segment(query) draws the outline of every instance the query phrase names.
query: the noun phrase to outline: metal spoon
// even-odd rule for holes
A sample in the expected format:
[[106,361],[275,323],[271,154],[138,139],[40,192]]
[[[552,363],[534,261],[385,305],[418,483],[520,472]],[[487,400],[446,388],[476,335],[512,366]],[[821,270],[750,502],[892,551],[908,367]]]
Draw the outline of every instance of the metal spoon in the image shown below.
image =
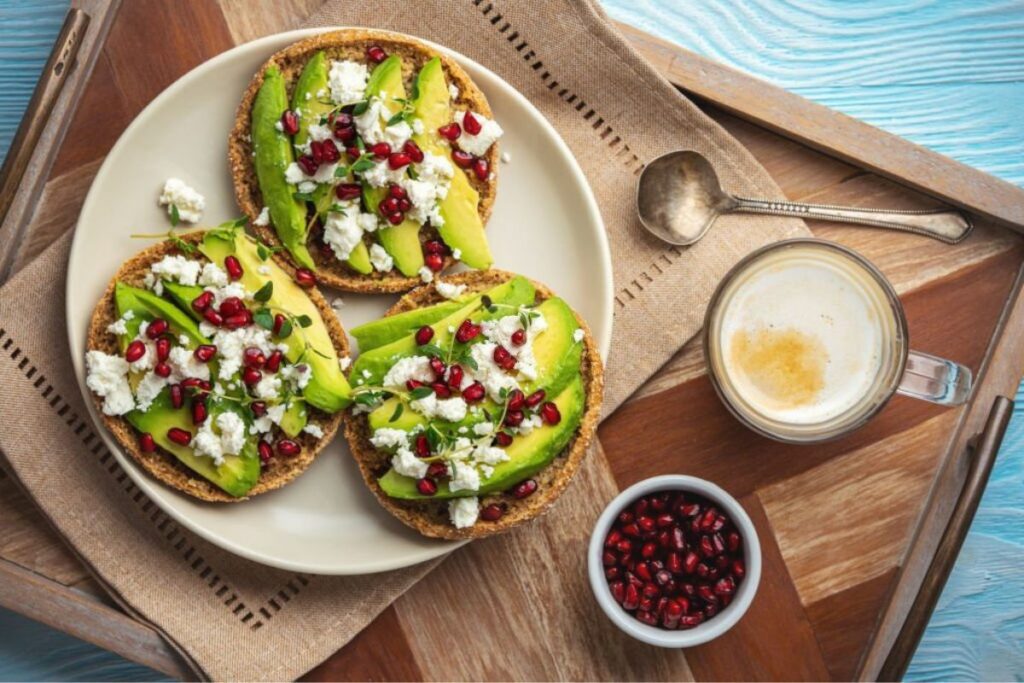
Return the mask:
[[922,234],[953,245],[964,239],[973,227],[969,219],[959,211],[950,210],[910,211],[855,208],[742,198],[727,194],[721,187],[715,170],[706,158],[694,151],[675,151],[656,158],[645,167],[640,176],[637,192],[637,206],[641,222],[647,230],[660,239],[675,245],[688,245],[697,242],[710,228],[719,215],[729,213],[753,213],[818,219],[892,229]]

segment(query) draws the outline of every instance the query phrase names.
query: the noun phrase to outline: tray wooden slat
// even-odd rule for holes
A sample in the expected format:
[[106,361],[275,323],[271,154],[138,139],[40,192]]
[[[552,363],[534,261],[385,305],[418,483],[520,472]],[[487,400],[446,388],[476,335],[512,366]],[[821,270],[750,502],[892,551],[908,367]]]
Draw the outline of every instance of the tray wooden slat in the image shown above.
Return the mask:
[[[941,536],[966,471],[967,441],[981,430],[996,395],[1012,396],[1024,360],[1024,305],[1019,296],[1024,240],[995,223],[1022,222],[1022,191],[845,117],[624,26],[627,35],[651,62],[751,150],[792,199],[905,208],[934,207],[938,198],[973,209],[980,218],[975,235],[953,248],[911,235],[812,222],[814,234],[852,246],[879,265],[904,298],[914,348],[949,356],[979,371],[980,385],[969,407],[949,411],[898,397],[868,427],[842,441],[812,449],[787,447],[756,437],[730,418],[714,396],[704,372],[699,341],[689,343],[599,431],[605,455],[584,473],[595,490],[611,493],[647,475],[680,470],[717,480],[740,497],[757,525],[766,552],[763,584],[748,616],[722,640],[685,652],[652,652],[599,623],[579,623],[590,600],[579,557],[559,555],[560,541],[577,544],[586,527],[561,540],[543,523],[518,535],[517,546],[525,559],[500,555],[485,541],[461,551],[392,606],[346,647],[308,675],[310,679],[530,678],[805,679],[872,677],[881,669]],[[150,99],[188,69],[239,42],[270,33],[309,12],[320,0],[256,3],[228,0],[169,5],[158,0],[128,0],[122,4],[78,0],[93,18],[76,74],[54,112],[65,140],[45,139],[24,183],[31,188],[0,231],[0,252],[20,267],[71,225],[102,158],[127,124]],[[177,676],[185,669],[156,633],[117,610],[8,478],[0,477],[0,603]],[[601,505],[599,500],[577,501],[570,491],[555,515]],[[14,249],[5,243],[12,222],[25,223],[27,238]],[[479,572],[486,572],[494,590],[465,590]],[[477,617],[451,624],[452,603]],[[501,645],[510,629],[516,633],[516,651]],[[888,151],[883,161],[869,155],[881,144]],[[451,630],[439,641],[439,619]]]

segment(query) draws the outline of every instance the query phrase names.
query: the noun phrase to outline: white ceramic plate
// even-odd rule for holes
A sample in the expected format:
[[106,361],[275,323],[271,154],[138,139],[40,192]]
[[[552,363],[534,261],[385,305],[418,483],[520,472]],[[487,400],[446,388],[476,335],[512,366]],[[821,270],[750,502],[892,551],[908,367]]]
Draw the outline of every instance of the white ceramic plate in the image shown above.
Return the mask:
[[[272,53],[320,30],[301,30],[270,36],[232,49],[190,71],[153,100],[120,137],[95,178],[79,218],[67,272],[67,321],[73,363],[89,410],[98,420],[84,383],[84,357],[88,322],[95,304],[121,263],[149,243],[128,238],[132,232],[162,232],[170,226],[156,200],[167,177],[180,177],[207,196],[206,225],[238,217],[226,162],[226,141],[239,99],[253,74]],[[235,506],[205,504],[163,486],[140,470],[102,428],[103,439],[136,484],[172,518],[212,543],[252,560],[284,569],[323,574],[359,574],[389,570],[418,563],[450,551],[459,544],[426,539],[396,521],[380,507],[364,485],[342,436],[329,445],[307,472],[289,486]],[[484,92],[506,133],[500,145],[512,158],[499,169],[499,193],[487,230],[498,267],[519,272],[548,284],[585,317],[606,357],[612,330],[612,275],[609,249],[597,205],[577,163],[554,129],[524,97],[487,69],[461,55],[445,50],[458,60]],[[379,317],[397,297],[345,294],[341,317],[346,329]]]

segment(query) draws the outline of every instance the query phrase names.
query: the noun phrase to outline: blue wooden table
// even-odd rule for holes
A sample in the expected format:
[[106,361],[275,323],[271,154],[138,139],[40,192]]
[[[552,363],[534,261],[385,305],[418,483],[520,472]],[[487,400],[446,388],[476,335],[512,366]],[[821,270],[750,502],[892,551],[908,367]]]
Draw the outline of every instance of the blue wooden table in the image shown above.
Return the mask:
[[[1019,0],[862,0],[856,3],[837,0],[708,0],[698,3],[681,0],[603,0],[610,15],[704,55],[736,67],[1024,187],[1024,19],[1024,4]],[[1024,384],[1016,410],[976,521],[907,676],[913,680],[1024,680]],[[159,674],[0,609],[0,680],[161,680]],[[67,9],[67,0],[0,0],[0,159],[7,148]]]

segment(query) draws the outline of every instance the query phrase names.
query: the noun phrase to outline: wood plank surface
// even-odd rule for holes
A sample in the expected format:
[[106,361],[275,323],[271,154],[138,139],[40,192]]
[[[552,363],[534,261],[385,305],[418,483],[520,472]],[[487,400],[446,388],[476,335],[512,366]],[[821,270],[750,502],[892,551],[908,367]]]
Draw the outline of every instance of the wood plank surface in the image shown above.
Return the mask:
[[[948,410],[898,397],[867,427],[842,440],[809,450],[768,441],[742,428],[719,403],[704,372],[699,342],[691,342],[600,429],[601,444],[579,477],[550,515],[570,515],[573,524],[550,524],[550,516],[516,532],[515,551],[484,540],[461,550],[396,602],[351,643],[307,676],[312,679],[819,679],[853,677],[901,623],[889,596],[907,604],[914,577],[901,567],[907,553],[914,568],[927,557],[929,539],[944,510],[928,501],[933,490],[946,499],[955,490],[957,465],[967,439],[978,428],[992,393],[1008,393],[1008,377],[1019,371],[1024,340],[1024,308],[1004,315],[1018,287],[1024,240],[982,219],[974,236],[953,248],[913,235],[813,223],[814,234],[852,246],[879,265],[903,297],[914,347],[948,356],[992,378],[969,409]],[[739,497],[759,528],[765,563],[761,588],[748,615],[722,639],[684,653],[641,646],[614,629],[597,609],[586,581],[582,550],[604,501],[635,480],[673,470],[711,478]],[[18,262],[22,264],[69,227],[103,156],[137,112],[182,72],[240,41],[280,29],[290,16],[303,16],[317,0],[272,3],[263,8],[237,0],[168,5],[157,0],[128,0],[119,8],[43,193],[39,208]],[[702,103],[707,112],[749,148],[792,199],[910,208],[934,206],[935,200],[849,163],[853,156],[829,147],[829,155],[795,142],[828,119],[810,117],[784,136],[728,112],[743,109]],[[172,656],[153,642],[153,633],[87,594],[98,589],[39,517],[25,511],[11,484],[0,479],[0,558],[18,572],[34,572],[53,595],[78,596],[89,616],[80,636],[167,671],[175,671]],[[671,76],[686,59],[635,35],[639,47]],[[159,46],[160,59],[138,60],[138,53]],[[886,137],[858,128],[855,133],[885,141]],[[768,102],[779,93],[761,89]],[[901,595],[896,582],[910,578]]]

